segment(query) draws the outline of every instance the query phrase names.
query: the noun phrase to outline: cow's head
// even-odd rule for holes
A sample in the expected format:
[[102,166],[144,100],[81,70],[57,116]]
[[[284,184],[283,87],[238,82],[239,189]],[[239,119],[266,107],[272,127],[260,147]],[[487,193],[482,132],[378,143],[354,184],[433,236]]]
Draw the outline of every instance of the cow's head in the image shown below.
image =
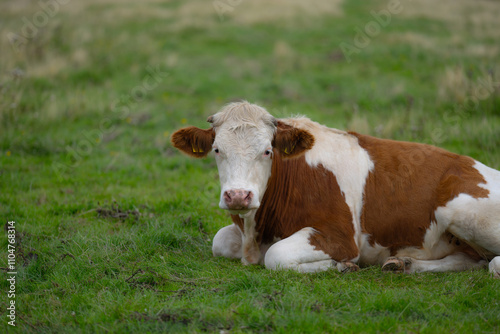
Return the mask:
[[263,108],[247,102],[230,103],[216,114],[207,119],[212,124],[211,128],[205,130],[194,127],[188,127],[179,130],[172,135],[172,142],[174,146],[190,156],[198,157],[205,157],[210,151],[214,152],[218,168],[221,185],[220,207],[229,211],[233,214],[243,215],[259,207],[271,174],[272,159],[274,154],[278,154],[284,158],[296,157],[312,147],[314,143],[314,138],[309,132],[285,124],[277,120]]

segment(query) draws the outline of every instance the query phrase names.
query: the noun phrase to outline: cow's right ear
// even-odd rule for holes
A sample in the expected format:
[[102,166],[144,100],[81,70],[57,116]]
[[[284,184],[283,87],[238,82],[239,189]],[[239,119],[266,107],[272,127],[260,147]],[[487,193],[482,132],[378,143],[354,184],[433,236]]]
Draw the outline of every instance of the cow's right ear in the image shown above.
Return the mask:
[[215,132],[212,128],[204,130],[193,126],[191,127],[183,128],[177,131],[172,135],[171,140],[173,146],[185,153],[191,156],[198,158],[204,157],[211,151],[213,142],[215,138]]

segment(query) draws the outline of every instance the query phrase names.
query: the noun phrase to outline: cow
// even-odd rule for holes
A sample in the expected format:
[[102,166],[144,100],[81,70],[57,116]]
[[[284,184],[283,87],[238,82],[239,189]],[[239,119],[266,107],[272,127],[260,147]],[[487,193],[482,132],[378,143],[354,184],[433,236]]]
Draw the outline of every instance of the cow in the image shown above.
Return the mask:
[[361,266],[382,265],[382,270],[402,273],[460,271],[489,266],[489,271],[498,276],[500,271],[500,172],[466,156],[455,154],[431,145],[382,139],[326,127],[305,117],[277,119],[260,106],[243,101],[229,104],[208,118],[211,128],[186,127],[175,132],[171,139],[173,146],[190,156],[200,158],[213,151],[218,169],[221,186],[219,207],[230,212],[232,224],[222,228],[214,236],[212,248],[214,256],[240,259],[245,264],[261,264],[270,269],[291,269],[301,272],[316,272],[335,268],[342,272],[358,271]]

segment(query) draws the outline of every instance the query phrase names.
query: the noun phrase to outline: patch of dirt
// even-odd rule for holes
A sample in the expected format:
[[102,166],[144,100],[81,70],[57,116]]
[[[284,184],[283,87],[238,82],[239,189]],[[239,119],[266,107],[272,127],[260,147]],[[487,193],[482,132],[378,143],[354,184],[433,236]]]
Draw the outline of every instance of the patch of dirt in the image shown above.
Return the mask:
[[131,318],[141,321],[159,321],[163,322],[182,323],[183,325],[187,325],[192,322],[192,318],[190,318],[180,315],[173,313],[169,313],[163,312],[155,316],[151,316],[145,313],[144,313],[135,312],[130,315]]
[[[141,268],[134,270],[133,271],[132,275],[125,279],[126,283],[135,288],[151,290],[155,292],[164,293],[174,293],[178,296],[181,296],[198,285],[192,280],[182,279],[175,277],[166,277],[162,275],[154,270],[147,267],[143,269]],[[157,287],[163,283],[167,281],[181,283],[189,287],[184,286],[180,289],[176,290],[158,290]]]
[[122,221],[129,219],[129,218],[135,221],[137,221],[141,215],[138,209],[130,210],[124,210],[120,208],[119,203],[113,202],[110,207],[102,207],[100,206],[94,210],[97,212],[99,218],[108,218],[119,219]]
[[[18,232],[16,229],[15,236],[15,243],[16,265],[20,264],[24,267],[28,266],[32,262],[36,261],[39,256],[36,250],[31,248],[27,251],[23,246],[23,241],[25,237],[33,237],[27,233],[23,232]],[[4,229],[7,232],[9,224],[5,222]],[[3,270],[8,271],[8,268],[0,268]]]

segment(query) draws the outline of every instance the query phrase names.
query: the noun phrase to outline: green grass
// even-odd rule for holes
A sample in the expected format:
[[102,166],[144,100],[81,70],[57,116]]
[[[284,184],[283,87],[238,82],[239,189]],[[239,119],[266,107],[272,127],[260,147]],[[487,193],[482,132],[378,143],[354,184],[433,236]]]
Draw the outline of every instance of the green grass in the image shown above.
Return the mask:
[[[369,11],[387,9],[387,2],[344,1],[330,10],[300,9],[298,16],[287,16],[283,3],[260,2],[261,8],[244,1],[220,20],[211,2],[191,1],[145,2],[86,1],[66,4],[18,51],[11,49],[6,33],[22,34],[24,16],[30,20],[41,9],[36,1],[20,7],[13,0],[0,3],[0,202],[0,216],[6,221],[16,221],[17,272],[16,300],[17,332],[254,332],[345,332],[500,333],[500,283],[484,270],[458,273],[401,275],[386,274],[376,267],[345,275],[332,271],[315,274],[271,272],[260,266],[245,267],[238,261],[211,257],[211,240],[217,231],[231,221],[217,205],[220,188],[213,158],[192,161],[170,146],[169,134],[187,124],[206,127],[205,119],[226,103],[241,98],[261,104],[277,117],[303,114],[329,126],[389,138],[430,143],[473,157],[500,170],[500,94],[499,5],[494,2],[461,0],[429,10],[430,3],[402,2],[405,8],[348,63],[339,48],[340,42],[353,43],[356,27],[363,28],[372,18]],[[1,280],[0,309],[7,308],[7,280]],[[7,232],[0,243],[0,259],[7,266]],[[151,79],[151,67],[161,74]],[[2,315],[1,328],[10,327]]]

